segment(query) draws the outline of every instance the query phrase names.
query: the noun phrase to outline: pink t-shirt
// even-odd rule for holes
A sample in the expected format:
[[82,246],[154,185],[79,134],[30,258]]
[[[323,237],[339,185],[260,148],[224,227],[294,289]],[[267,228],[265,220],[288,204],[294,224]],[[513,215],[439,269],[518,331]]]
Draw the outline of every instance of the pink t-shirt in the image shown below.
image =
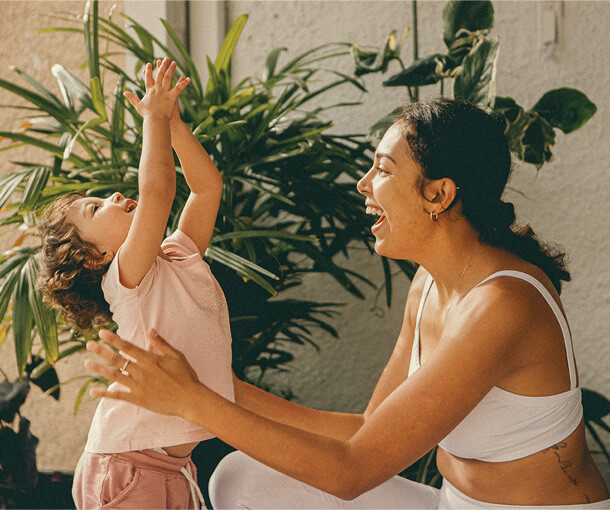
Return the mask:
[[[231,365],[231,337],[227,304],[222,290],[192,240],[179,230],[163,241],[162,248],[171,261],[158,257],[139,285],[133,289],[126,288],[119,281],[118,256],[115,257],[102,281],[102,289],[118,328],[118,334],[138,346],[149,350],[147,331],[154,327],[172,346],[183,352],[196,372],[201,382],[228,400],[235,401]],[[93,453],[112,453],[170,446],[209,439],[213,436],[203,428],[178,417],[161,415],[126,402],[101,399],[94,416],[85,449]],[[110,388],[120,387],[116,382]]]

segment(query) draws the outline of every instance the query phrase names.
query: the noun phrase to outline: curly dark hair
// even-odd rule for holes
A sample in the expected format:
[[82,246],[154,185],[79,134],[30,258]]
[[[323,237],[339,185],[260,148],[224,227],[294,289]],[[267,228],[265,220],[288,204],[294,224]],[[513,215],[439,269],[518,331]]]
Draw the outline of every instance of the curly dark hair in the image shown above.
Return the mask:
[[83,240],[80,236],[76,227],[67,220],[67,214],[71,205],[77,200],[84,197],[84,193],[74,192],[61,197],[47,207],[42,216],[41,232],[42,236],[42,250],[38,260],[39,272],[37,284],[42,293],[45,304],[53,308],[59,308],[67,322],[82,331],[100,327],[111,322],[112,316],[108,304],[104,298],[101,286],[102,278],[111,262],[92,244]]

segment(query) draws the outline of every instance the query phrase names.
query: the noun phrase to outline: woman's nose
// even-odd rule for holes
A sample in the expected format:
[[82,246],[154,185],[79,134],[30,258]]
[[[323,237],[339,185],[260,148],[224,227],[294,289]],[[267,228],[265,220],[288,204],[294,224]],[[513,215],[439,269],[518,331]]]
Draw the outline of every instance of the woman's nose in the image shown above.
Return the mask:
[[357,189],[360,193],[364,195],[368,190],[369,184],[368,179],[370,172],[369,170],[358,182],[357,185]]

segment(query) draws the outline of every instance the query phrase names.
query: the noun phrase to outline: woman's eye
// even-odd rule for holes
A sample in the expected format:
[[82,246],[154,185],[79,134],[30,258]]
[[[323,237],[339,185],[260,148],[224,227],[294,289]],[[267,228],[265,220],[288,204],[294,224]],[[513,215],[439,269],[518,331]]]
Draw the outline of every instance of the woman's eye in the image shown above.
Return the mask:
[[94,204],[93,207],[93,213],[94,213],[99,209],[99,205]]
[[377,167],[378,172],[385,174],[388,173],[386,169],[384,167],[380,166]]

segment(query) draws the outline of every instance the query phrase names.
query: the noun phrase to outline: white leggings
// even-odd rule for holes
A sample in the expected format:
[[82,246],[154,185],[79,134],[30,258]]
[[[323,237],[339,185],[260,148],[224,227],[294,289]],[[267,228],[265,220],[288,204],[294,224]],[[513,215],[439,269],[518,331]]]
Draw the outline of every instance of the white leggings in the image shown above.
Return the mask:
[[538,508],[547,510],[556,509],[610,509],[610,500],[603,502],[578,505],[533,507],[490,504],[471,499],[444,480],[441,490],[396,476],[375,488],[350,501],[342,500],[282,474],[256,461],[237,450],[225,457],[217,467],[209,482],[209,493],[214,510],[233,509],[405,509],[517,509]]

